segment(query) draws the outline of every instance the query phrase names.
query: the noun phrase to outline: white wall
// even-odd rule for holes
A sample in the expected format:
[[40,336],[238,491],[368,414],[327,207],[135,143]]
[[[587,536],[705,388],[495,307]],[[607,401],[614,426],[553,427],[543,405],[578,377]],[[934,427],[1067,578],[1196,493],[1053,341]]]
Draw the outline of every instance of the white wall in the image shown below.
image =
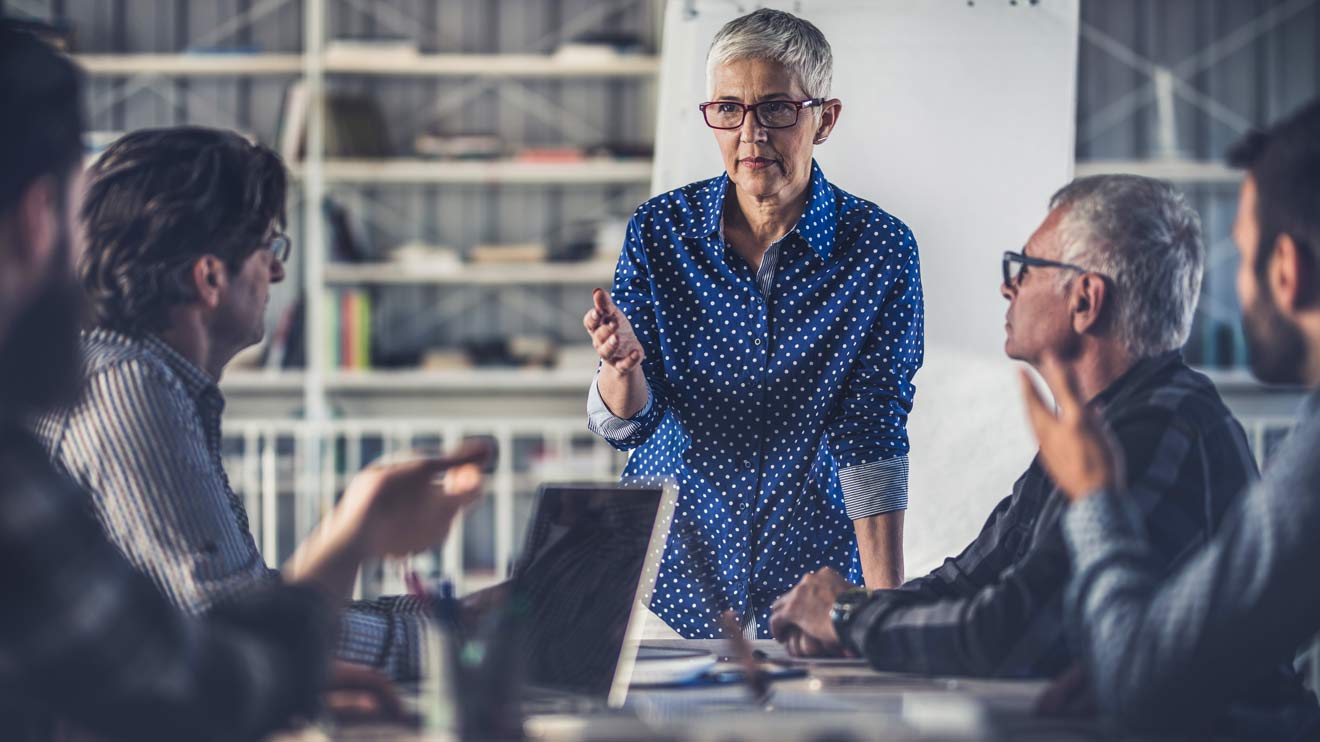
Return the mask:
[[816,155],[828,178],[842,188],[880,205],[912,227],[920,247],[926,304],[927,363],[916,379],[918,394],[909,426],[912,449],[907,544],[909,574],[919,574],[963,547],[1031,459],[1034,445],[1025,426],[1012,365],[1002,356],[1004,301],[998,294],[1000,253],[1020,247],[1045,214],[1048,197],[1072,176],[1078,19],[1078,0],[1017,0],[807,0],[753,3],[724,0],[670,0],[666,16],[657,134],[656,193],[720,173],[722,167],[716,147],[695,106],[707,97],[704,60],[710,41],[722,23],[760,6],[778,7],[813,21],[829,39],[835,55],[833,95],[845,103],[840,125]]

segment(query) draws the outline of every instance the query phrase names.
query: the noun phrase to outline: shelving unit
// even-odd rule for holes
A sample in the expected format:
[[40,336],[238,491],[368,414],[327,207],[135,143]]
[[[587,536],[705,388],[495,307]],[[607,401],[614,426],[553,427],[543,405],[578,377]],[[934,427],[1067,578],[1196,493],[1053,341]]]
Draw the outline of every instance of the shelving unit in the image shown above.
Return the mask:
[[300,75],[304,68],[304,56],[297,54],[218,53],[146,54],[80,54],[73,57],[86,73],[93,76],[172,76],[179,77],[269,76]]
[[1223,163],[1176,159],[1154,159],[1150,160],[1102,160],[1080,161],[1075,164],[1075,176],[1080,177],[1098,174],[1125,173],[1166,180],[1176,183],[1213,184],[1239,184],[1243,174]]
[[[457,161],[397,158],[384,160],[342,159],[327,159],[322,162],[322,177],[326,183],[399,184],[415,183],[447,184],[566,185],[591,184],[647,184],[651,178],[652,160],[595,158],[573,163],[543,163],[512,160],[480,161]],[[301,181],[306,179],[306,166],[300,163],[292,168],[293,175]]]
[[614,262],[588,261],[572,263],[540,263],[517,265],[485,265],[433,266],[397,263],[354,264],[330,263],[325,268],[325,282],[331,285],[458,285],[481,286],[530,285],[577,285],[607,283],[613,278]]
[[[539,114],[525,106],[543,107],[542,90],[524,86],[545,83],[570,87],[577,81],[614,86],[653,83],[661,64],[658,56],[571,48],[556,53],[558,44],[623,10],[650,13],[653,32],[658,33],[663,4],[657,0],[619,0],[572,11],[578,15],[559,18],[560,28],[531,29],[529,47],[512,53],[412,51],[408,47],[348,48],[331,40],[343,34],[350,16],[390,35],[412,36],[424,50],[428,31],[404,22],[396,10],[345,0],[303,0],[299,20],[300,51],[259,51],[260,43],[240,30],[296,7],[286,2],[265,2],[186,40],[184,52],[78,53],[74,58],[91,77],[119,87],[112,100],[150,89],[177,107],[187,85],[262,79],[303,83],[308,101],[321,101],[332,86],[365,78],[383,85],[396,80],[449,80],[466,90],[511,91],[509,111],[547,125],[580,123],[571,111],[548,109]],[[456,291],[479,288],[494,292],[521,287],[549,289],[609,284],[613,262],[500,265],[462,265],[453,270],[396,263],[341,264],[328,260],[328,230],[319,206],[332,189],[369,192],[375,188],[483,187],[503,192],[512,187],[532,193],[544,188],[644,188],[653,177],[651,159],[590,158],[579,162],[537,162],[512,159],[452,161],[404,157],[378,160],[329,158],[325,154],[326,123],[323,106],[310,104],[303,158],[289,168],[299,190],[289,204],[301,212],[299,283],[305,296],[321,296],[325,288],[372,287],[373,292],[388,292],[393,287],[444,286]],[[331,319],[324,302],[310,301],[305,314],[306,368],[300,371],[232,372],[222,384],[229,395],[261,398],[301,396],[299,411],[309,421],[327,419],[335,395],[410,395],[467,389],[494,392],[513,387],[545,389],[548,395],[577,395],[586,385],[582,374],[488,369],[465,373],[376,371],[351,373],[334,368],[322,338]],[[373,194],[364,200],[348,196],[351,203],[373,207],[381,197]]]
[[651,77],[659,73],[659,58],[651,55],[620,55],[599,59],[585,59],[529,54],[455,54],[379,55],[374,57],[357,53],[339,54],[331,50],[325,54],[324,65],[327,72],[344,74],[394,76],[565,78]]
[[[454,442],[466,435],[491,435],[500,449],[486,509],[448,541],[442,562],[468,580],[505,573],[522,505],[533,489],[524,441],[540,440],[544,455],[584,477],[616,476],[620,457],[584,431],[583,406],[592,367],[564,369],[344,370],[336,368],[324,338],[335,311],[318,299],[331,289],[367,288],[375,302],[420,295],[418,317],[433,313],[449,322],[519,303],[524,316],[556,317],[569,291],[610,282],[614,262],[458,265],[451,269],[401,263],[333,263],[330,227],[321,208],[331,194],[354,215],[411,225],[393,209],[450,192],[465,207],[419,221],[470,220],[466,244],[518,242],[518,236],[491,229],[529,203],[528,230],[547,243],[566,222],[591,215],[589,202],[645,189],[653,177],[650,159],[591,158],[568,163],[517,160],[345,159],[328,156],[324,101],[331,92],[360,90],[394,106],[421,105],[423,116],[455,116],[453,126],[486,126],[512,143],[540,147],[646,141],[654,115],[646,106],[626,105],[625,126],[601,126],[600,101],[645,99],[659,73],[659,58],[651,54],[553,53],[568,37],[620,21],[622,11],[656,49],[663,0],[612,0],[520,14],[514,21],[501,17],[498,33],[448,32],[453,20],[487,13],[487,0],[399,8],[353,0],[260,0],[233,17],[202,3],[182,15],[141,24],[157,31],[133,37],[139,44],[173,38],[181,51],[75,54],[88,76],[91,115],[106,132],[183,122],[239,128],[277,146],[286,85],[300,82],[309,103],[302,161],[290,163],[294,186],[290,199],[298,256],[287,279],[305,294],[305,368],[294,370],[235,370],[225,374],[227,471],[249,504],[254,530],[273,565],[289,537],[306,531],[370,452],[364,441],[380,439],[388,454],[418,439]],[[410,35],[425,52],[366,52],[336,46],[330,39]],[[394,134],[431,131],[394,109],[385,121]],[[431,17],[432,23],[414,26],[399,20],[404,11]],[[475,125],[463,109],[486,102]],[[367,594],[391,589],[367,576]],[[134,48],[119,40],[100,48]]]
[[535,389],[551,392],[564,392],[578,394],[585,400],[589,375],[576,370],[536,369],[472,368],[459,371],[384,370],[376,371],[337,371],[329,375],[326,382],[327,389],[332,392],[369,392],[374,393],[443,391],[448,392],[493,392]]
[[[397,56],[385,55],[337,54],[332,50],[322,55],[321,66],[326,73],[354,75],[414,77],[457,77],[474,78],[497,77],[542,78],[646,78],[658,75],[659,59],[650,55],[623,55],[600,59],[559,58],[553,55],[516,54],[424,54]],[[305,55],[216,51],[205,52],[117,54],[78,54],[73,57],[87,74],[95,76],[225,76],[298,75],[303,72]]]
[[[585,393],[583,372],[552,369],[526,369],[475,368],[459,371],[384,370],[362,371],[334,371],[326,377],[326,390],[331,393],[343,392],[389,394],[397,392],[460,391],[490,391],[540,389],[552,392]],[[245,370],[227,373],[219,385],[227,393],[256,393],[287,394],[299,392],[305,384],[305,373],[298,371],[270,372]]]

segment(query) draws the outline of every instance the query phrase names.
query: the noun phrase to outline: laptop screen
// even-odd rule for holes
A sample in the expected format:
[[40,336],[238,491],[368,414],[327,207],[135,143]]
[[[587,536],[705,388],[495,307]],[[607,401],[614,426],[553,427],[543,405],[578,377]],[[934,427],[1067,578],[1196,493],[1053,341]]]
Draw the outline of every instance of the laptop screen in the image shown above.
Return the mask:
[[545,485],[539,493],[522,552],[514,567],[513,585],[525,607],[526,616],[522,623],[526,681],[534,686],[607,698],[613,706],[622,702],[635,651],[635,641],[649,601],[673,509],[673,494],[662,487],[582,485]]

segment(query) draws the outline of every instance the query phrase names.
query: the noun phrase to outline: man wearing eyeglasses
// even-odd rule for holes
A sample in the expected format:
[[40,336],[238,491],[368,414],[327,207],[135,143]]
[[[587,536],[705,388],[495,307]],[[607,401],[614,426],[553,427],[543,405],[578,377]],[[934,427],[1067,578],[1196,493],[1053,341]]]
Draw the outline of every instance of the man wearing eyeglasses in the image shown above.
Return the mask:
[[[1168,566],[1209,537],[1242,487],[1258,474],[1244,433],[1206,377],[1184,364],[1180,350],[1188,336],[1201,282],[1203,254],[1198,216],[1168,183],[1134,176],[1115,175],[1078,179],[1054,195],[1048,215],[1021,251],[1004,253],[1001,293],[1008,302],[1005,350],[1008,357],[1035,365],[1048,355],[1063,359],[1080,381],[1084,398],[1107,419],[1127,458],[1126,487],[1140,507],[1155,559]],[[771,631],[794,654],[847,653],[866,657],[877,670],[1006,677],[1048,677],[1068,668],[1075,657],[1065,638],[1061,608],[1070,566],[1059,523],[1067,500],[1035,460],[992,513],[976,540],[930,574],[893,589],[867,592],[826,569],[809,576],[776,603]]]
[[[253,539],[243,501],[229,486],[221,458],[221,418],[225,402],[217,382],[234,354],[262,340],[270,286],[283,280],[291,242],[283,233],[287,170],[273,151],[226,131],[196,127],[138,130],[116,141],[90,169],[82,214],[87,240],[79,272],[95,328],[83,335],[84,392],[77,404],[41,415],[34,430],[54,461],[91,493],[95,511],[112,542],[180,608],[204,615],[231,597],[283,579],[312,579],[347,599],[363,558],[413,552],[438,543],[456,511],[479,492],[480,475],[469,468],[448,480],[455,485],[442,491],[433,484],[437,467],[412,479],[417,498],[393,500],[393,516],[354,503],[379,501],[392,492],[393,468],[374,467],[352,480],[333,516],[301,547],[283,573],[268,568]],[[422,607],[412,598],[351,603],[343,615],[336,654],[340,660],[373,667],[399,680],[418,676]],[[447,463],[468,465],[487,453],[472,449]],[[422,501],[427,492],[445,496]]]

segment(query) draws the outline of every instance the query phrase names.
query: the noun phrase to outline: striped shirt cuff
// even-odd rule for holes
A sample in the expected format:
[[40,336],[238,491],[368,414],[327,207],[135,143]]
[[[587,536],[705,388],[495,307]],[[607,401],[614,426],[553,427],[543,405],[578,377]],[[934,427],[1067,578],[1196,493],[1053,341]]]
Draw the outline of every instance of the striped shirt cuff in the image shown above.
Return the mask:
[[843,496],[845,509],[849,518],[855,520],[895,511],[906,510],[908,503],[908,457],[904,455],[885,460],[841,468],[838,475]]
[[347,662],[373,667],[396,681],[411,681],[420,677],[421,626],[424,620],[423,609],[417,601],[409,596],[394,596],[370,601],[351,602],[341,616],[341,628],[336,649],[336,658]]
[[599,371],[591,384],[587,405],[589,430],[608,440],[625,440],[637,434],[652,409],[654,400],[648,385],[648,399],[642,410],[631,418],[622,418],[613,414],[605,403],[598,387]]

